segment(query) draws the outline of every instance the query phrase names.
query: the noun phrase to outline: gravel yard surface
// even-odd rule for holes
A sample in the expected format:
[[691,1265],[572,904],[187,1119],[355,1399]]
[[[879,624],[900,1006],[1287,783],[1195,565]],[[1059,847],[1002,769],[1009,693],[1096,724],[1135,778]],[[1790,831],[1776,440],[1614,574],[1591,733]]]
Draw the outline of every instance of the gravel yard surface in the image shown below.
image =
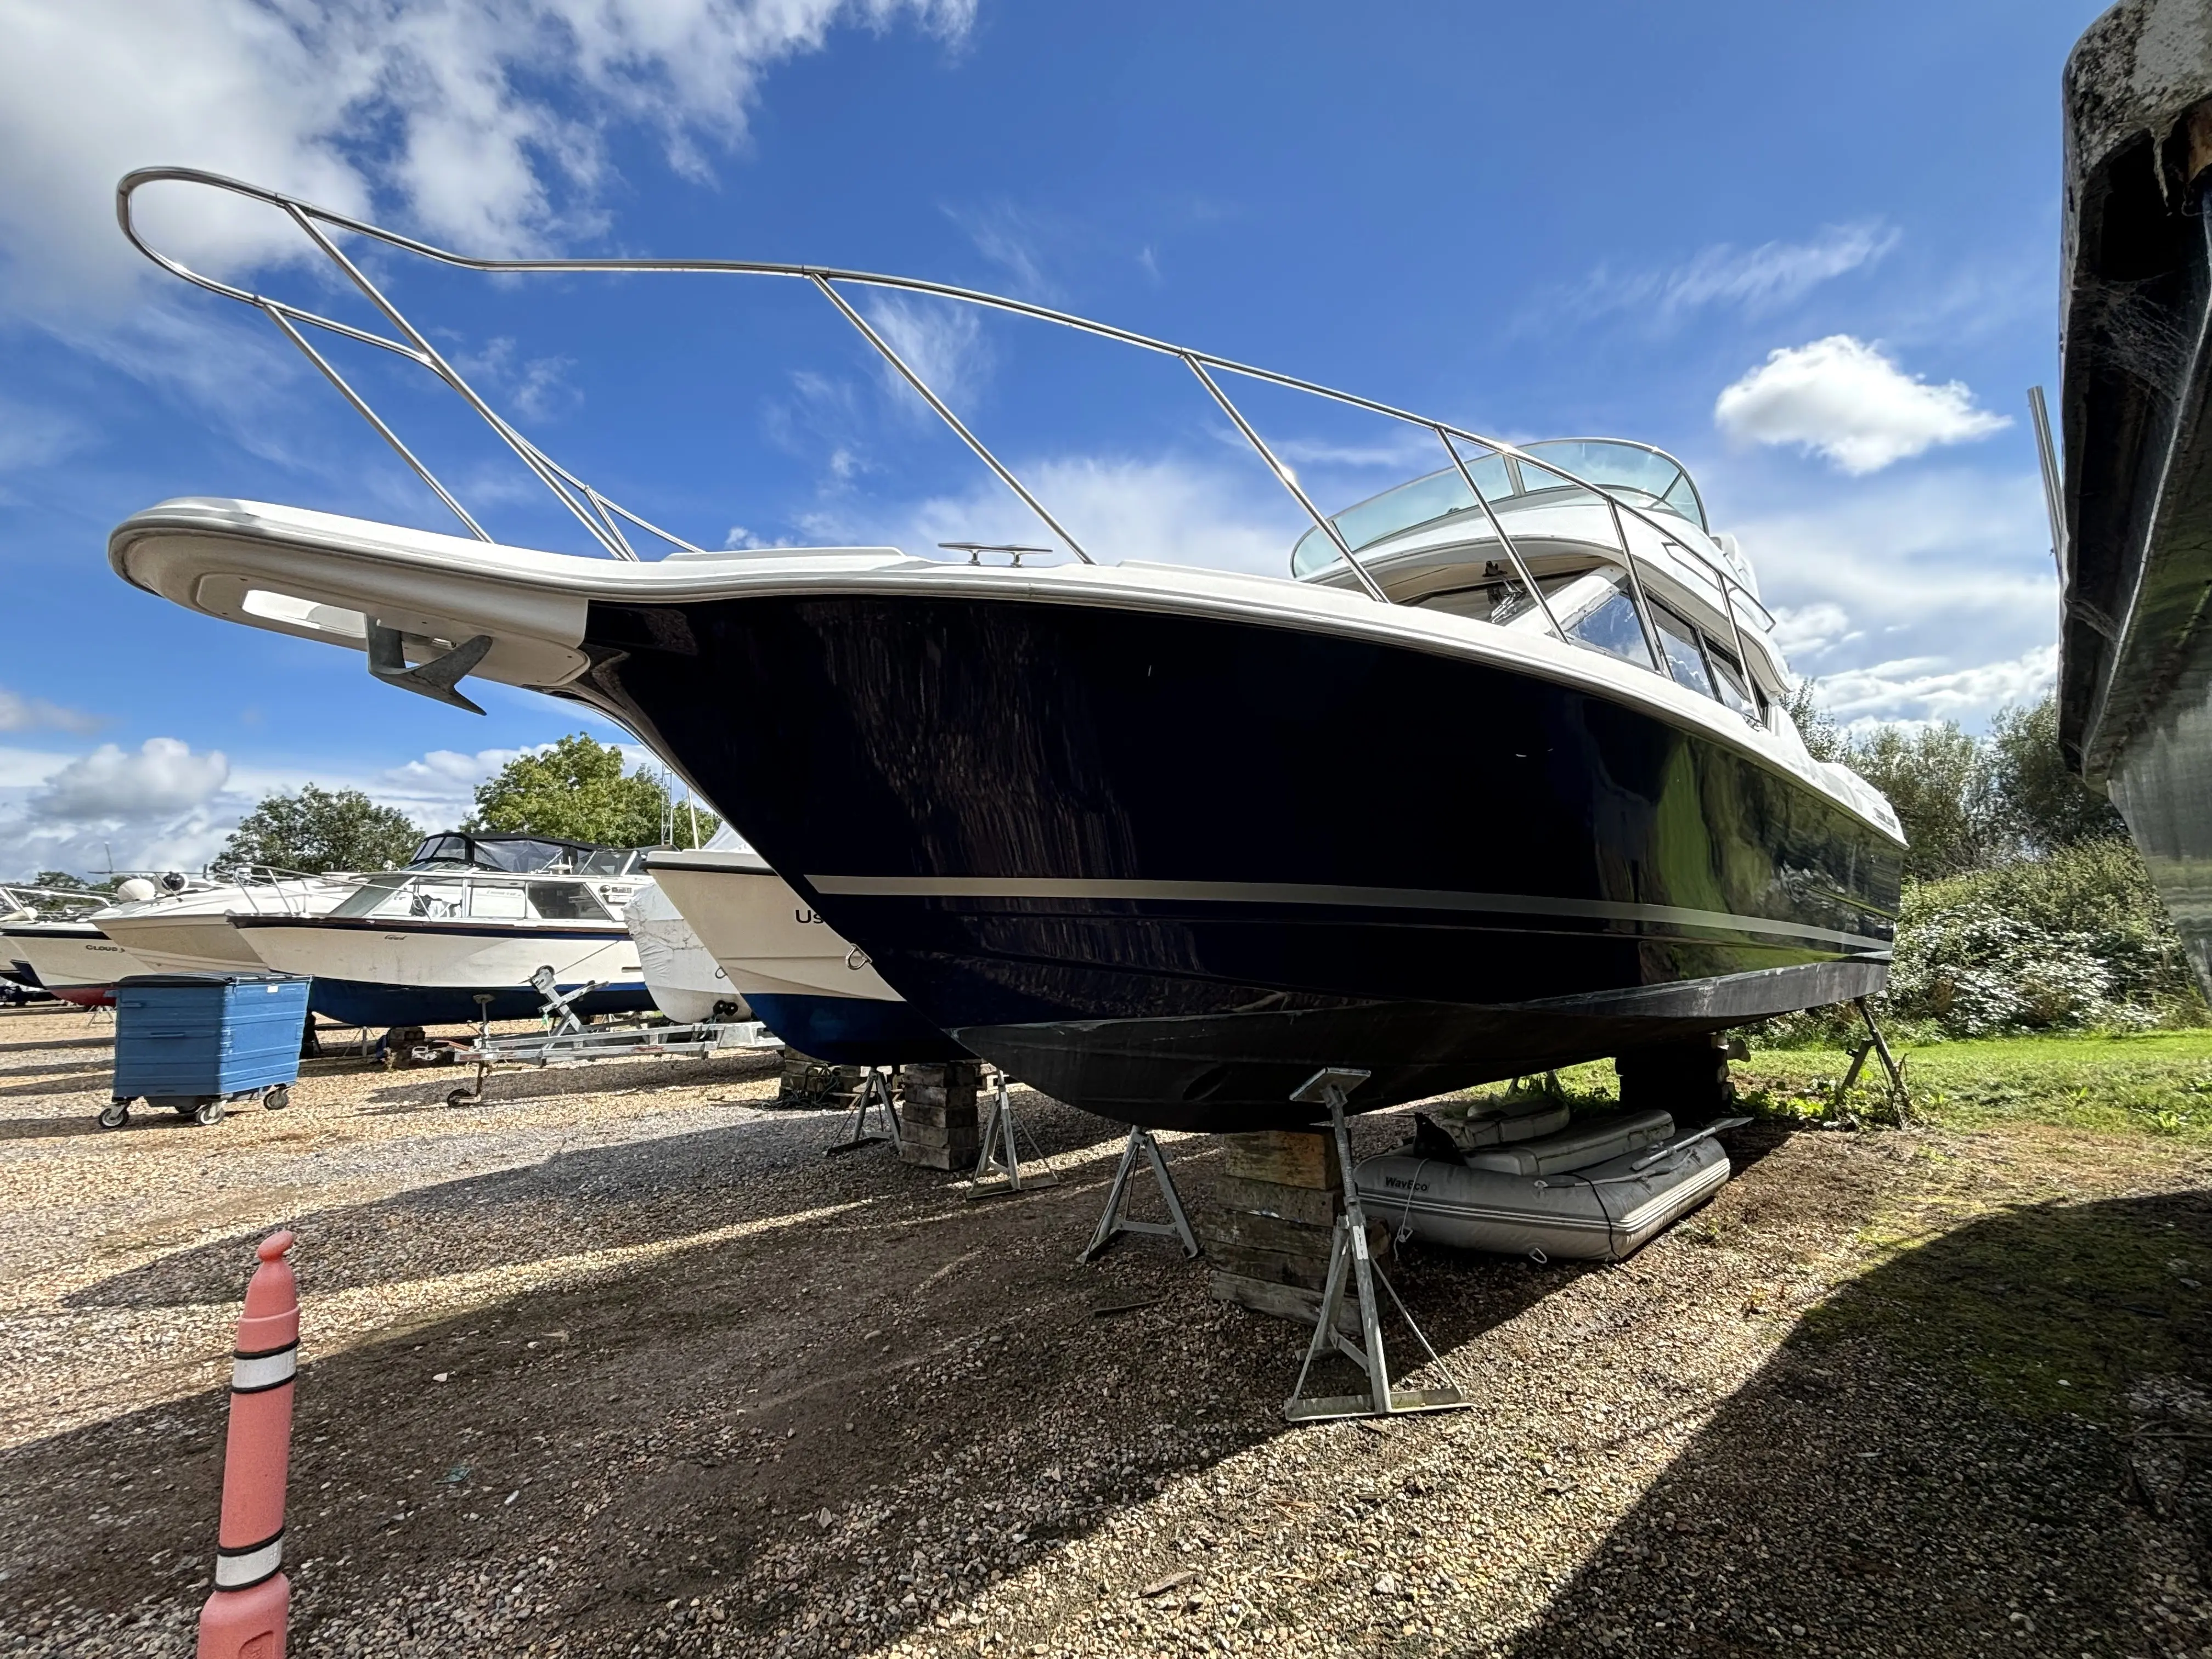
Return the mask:
[[[878,1147],[825,1160],[836,1116],[773,1109],[773,1059],[653,1060],[495,1076],[486,1104],[447,1108],[457,1074],[311,1062],[284,1113],[247,1109],[207,1129],[152,1115],[105,1133],[106,1039],[78,1012],[0,1013],[0,1654],[183,1656],[209,1582],[231,1330],[260,1235],[293,1226],[305,1310],[287,1545],[299,1656],[970,1654],[2212,1656],[2206,1547],[2212,1540],[2212,1167],[2201,1141],[2024,1124],[1858,1134],[1754,1126],[1730,1137],[1740,1173],[1717,1198],[1622,1268],[1584,1268],[1404,1250],[1390,1271],[1480,1410],[1291,1430],[1279,1413],[1304,1343],[1294,1328],[1209,1301],[1204,1267],[1148,1238],[1078,1265],[1121,1146],[1115,1126],[1018,1091],[1024,1115],[1066,1184],[983,1204]],[[1204,1207],[1220,1158],[1204,1138],[1162,1137],[1188,1202]],[[1402,1113],[1357,1123],[1363,1152],[1401,1138]]]

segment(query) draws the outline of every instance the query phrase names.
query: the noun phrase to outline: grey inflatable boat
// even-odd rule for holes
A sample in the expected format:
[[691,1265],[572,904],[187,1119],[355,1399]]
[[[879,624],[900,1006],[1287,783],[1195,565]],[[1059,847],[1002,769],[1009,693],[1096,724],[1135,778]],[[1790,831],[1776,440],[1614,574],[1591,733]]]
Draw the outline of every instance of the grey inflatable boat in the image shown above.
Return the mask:
[[1369,1217],[1405,1235],[1444,1245],[1548,1260],[1623,1260],[1662,1229],[1708,1198],[1730,1176],[1731,1166],[1714,1133],[1748,1120],[1732,1118],[1680,1139],[1668,1113],[1651,1111],[1583,1119],[1555,1133],[1476,1147],[1455,1158],[1414,1143],[1359,1164],[1354,1182]]

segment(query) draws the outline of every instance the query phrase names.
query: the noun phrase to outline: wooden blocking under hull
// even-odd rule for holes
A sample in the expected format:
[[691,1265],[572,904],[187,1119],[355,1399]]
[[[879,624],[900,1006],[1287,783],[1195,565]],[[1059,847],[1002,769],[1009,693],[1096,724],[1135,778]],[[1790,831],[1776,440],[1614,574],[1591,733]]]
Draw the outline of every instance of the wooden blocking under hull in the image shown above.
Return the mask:
[[1216,1179],[1212,1190],[1217,1203],[1229,1210],[1267,1216],[1320,1227],[1328,1227],[1343,1211],[1344,1194],[1340,1186],[1333,1189],[1290,1186],[1229,1175]]
[[936,1065],[910,1065],[901,1067],[897,1084],[902,1132],[899,1156],[902,1161],[922,1167],[951,1170],[973,1169],[980,1155],[981,1139],[977,1098],[981,1067],[972,1061]]
[[1341,1192],[1345,1181],[1331,1134],[1317,1131],[1272,1131],[1222,1135],[1224,1148],[1224,1173],[1239,1180],[1316,1190]]
[[[1215,1214],[1200,1222],[1197,1229],[1207,1260],[1225,1273],[1319,1292],[1325,1285],[1335,1229],[1308,1226],[1247,1214]],[[1370,1260],[1386,1260],[1390,1235],[1383,1225],[1370,1220],[1366,1229]]]
[[919,1167],[951,1171],[971,1171],[976,1164],[980,1153],[979,1146],[971,1144],[964,1148],[931,1146],[920,1144],[908,1133],[902,1141],[898,1150],[899,1161]]

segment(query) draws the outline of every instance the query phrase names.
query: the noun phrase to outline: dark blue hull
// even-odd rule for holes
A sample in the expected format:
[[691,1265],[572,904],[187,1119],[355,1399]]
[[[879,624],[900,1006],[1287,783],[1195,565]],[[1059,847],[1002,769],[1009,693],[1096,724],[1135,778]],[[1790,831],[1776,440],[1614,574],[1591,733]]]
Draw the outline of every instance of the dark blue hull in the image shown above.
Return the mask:
[[756,1018],[791,1049],[837,1065],[884,1065],[939,1063],[972,1059],[974,1055],[905,1003],[846,997],[749,994],[746,1000]]
[[642,611],[594,605],[586,642],[599,660],[572,691],[603,703],[677,764],[841,934],[856,942],[918,1012],[975,1051],[1061,1099],[1133,1122],[1231,1130],[1306,1121],[1285,1097],[1321,1063],[1372,1071],[1353,1103],[1364,1109],[1504,1076],[1679,1042],[1752,1019],[1877,989],[1886,975],[1901,849],[1799,779],[1640,703],[1426,649],[1287,627],[1051,602],[845,596],[742,599]]
[[[419,988],[317,976],[313,981],[307,1002],[315,1012],[348,1025],[368,1028],[475,1024],[480,1018],[477,994],[490,995],[489,1018],[496,1021],[532,1018],[539,1014],[544,1000],[531,987]],[[586,1016],[653,1011],[649,991],[641,985],[603,987],[574,1000],[571,1006]]]

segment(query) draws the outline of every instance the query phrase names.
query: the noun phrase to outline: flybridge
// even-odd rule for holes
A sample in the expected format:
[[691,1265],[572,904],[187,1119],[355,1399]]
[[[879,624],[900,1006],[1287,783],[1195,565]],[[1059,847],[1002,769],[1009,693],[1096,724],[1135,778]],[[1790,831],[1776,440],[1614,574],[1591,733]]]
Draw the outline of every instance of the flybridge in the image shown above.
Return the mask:
[[[1565,454],[1533,455],[1525,448],[1443,421],[1302,379],[1023,301],[918,278],[803,264],[735,260],[640,258],[491,259],[460,254],[244,181],[190,167],[154,167],[131,172],[118,184],[118,217],[125,235],[146,257],[185,281],[259,310],[330,381],[478,540],[492,539],[469,510],[318,349],[307,331],[317,330],[392,352],[423,368],[459,395],[612,558],[639,559],[630,532],[641,530],[683,554],[707,551],[615,501],[560,464],[507,421],[341,247],[331,233],[351,234],[444,265],[488,274],[578,273],[780,276],[810,283],[1079,562],[1094,562],[1088,550],[848,300],[846,288],[877,288],[924,294],[1063,326],[1180,361],[1313,523],[1318,549],[1301,549],[1301,566],[1312,568],[1314,550],[1334,554],[1367,596],[1386,605],[1391,599],[1363,564],[1339,520],[1324,514],[1223,386],[1231,375],[1289,389],[1413,426],[1435,436],[1468,503],[1484,516],[1513,574],[1558,637],[1566,638],[1516,544],[1492,509],[1496,490],[1482,485],[1493,463],[1529,467],[1606,503],[1623,559],[1632,557],[1629,526],[1711,582],[1732,626],[1741,618],[1769,629],[1772,621],[1703,528],[1701,504],[1693,516],[1642,489],[1568,469]],[[149,244],[132,219],[133,196],[149,184],[194,184],[263,203],[283,213],[390,323],[394,334],[380,334],[198,272]],[[397,631],[367,623],[372,671],[388,682],[470,708],[453,687],[490,648],[488,637],[455,642],[444,658],[410,669]]]

